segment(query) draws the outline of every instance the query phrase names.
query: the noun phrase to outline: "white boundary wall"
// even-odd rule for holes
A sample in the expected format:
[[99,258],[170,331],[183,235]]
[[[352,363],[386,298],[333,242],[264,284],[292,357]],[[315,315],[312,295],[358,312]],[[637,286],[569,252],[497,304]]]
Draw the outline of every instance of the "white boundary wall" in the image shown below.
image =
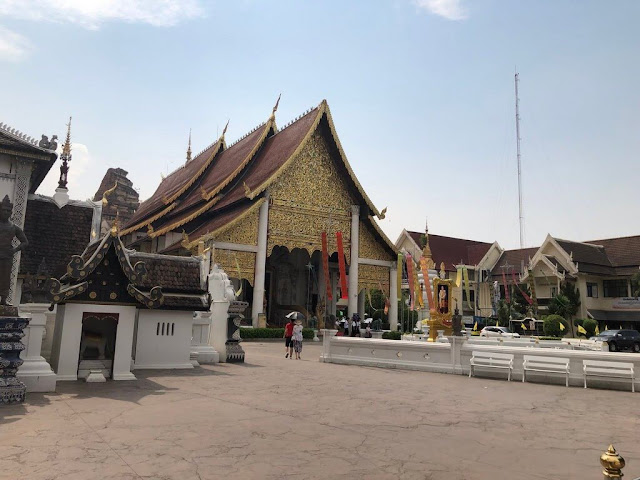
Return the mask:
[[[626,362],[634,363],[636,375],[635,386],[640,388],[640,354],[628,353],[612,353],[600,351],[555,349],[530,346],[504,346],[469,343],[465,337],[447,337],[451,343],[388,340],[345,337],[335,337],[335,330],[324,330],[323,352],[320,357],[320,362],[417,370],[433,372],[463,374],[469,374],[469,361],[474,350],[489,352],[510,353],[514,355],[514,367],[512,380],[521,381],[523,370],[523,355],[542,355],[540,356],[570,358],[570,374],[569,383],[573,386],[583,386],[583,359]],[[630,390],[631,385],[628,379],[589,377],[588,386]],[[527,374],[527,381],[564,384],[564,375],[531,372]],[[483,377],[507,378],[503,372],[488,371],[478,366],[476,374]]]

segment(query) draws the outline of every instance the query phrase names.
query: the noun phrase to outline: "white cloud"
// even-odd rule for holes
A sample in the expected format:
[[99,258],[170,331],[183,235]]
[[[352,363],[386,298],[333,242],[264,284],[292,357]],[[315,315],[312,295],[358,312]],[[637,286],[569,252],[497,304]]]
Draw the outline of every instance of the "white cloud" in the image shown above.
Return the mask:
[[198,0],[3,0],[0,4],[0,17],[5,17],[35,21],[49,21],[76,24],[91,29],[98,29],[102,23],[109,21],[122,21],[134,23],[143,23],[161,27],[175,25],[181,21],[200,16],[204,13]]
[[25,58],[31,49],[31,43],[23,36],[10,30],[0,26],[0,60],[19,61]]
[[461,0],[414,0],[414,2],[418,8],[423,9],[431,13],[445,18],[449,20],[462,20],[468,17],[466,10],[461,6]]

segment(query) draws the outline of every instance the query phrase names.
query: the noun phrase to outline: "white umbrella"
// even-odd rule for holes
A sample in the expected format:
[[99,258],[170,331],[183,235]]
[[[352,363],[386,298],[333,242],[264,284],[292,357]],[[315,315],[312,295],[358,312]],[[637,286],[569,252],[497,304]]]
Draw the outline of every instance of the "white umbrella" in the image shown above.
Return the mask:
[[370,323],[374,322],[373,321],[373,318],[366,318],[364,321],[365,324]]
[[293,311],[286,315],[286,318],[297,320],[303,320],[306,318],[305,317],[302,313],[295,311]]

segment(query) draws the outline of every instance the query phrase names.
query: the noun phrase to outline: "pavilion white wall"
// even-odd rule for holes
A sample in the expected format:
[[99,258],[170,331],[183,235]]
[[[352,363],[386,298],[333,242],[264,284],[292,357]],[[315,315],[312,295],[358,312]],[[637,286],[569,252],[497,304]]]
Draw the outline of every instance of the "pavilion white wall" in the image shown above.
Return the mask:
[[25,331],[25,335],[22,341],[26,348],[22,351],[20,356],[25,361],[19,368],[17,376],[26,386],[28,392],[54,392],[56,385],[56,375],[47,361],[42,354],[43,340],[46,336],[47,315],[49,304],[36,304],[33,303],[20,305],[20,316],[25,317],[30,317],[30,321]]
[[113,380],[135,380],[135,376],[131,372],[131,361],[136,311],[136,306],[125,306],[90,304],[66,304],[57,306],[57,311],[51,357],[51,365],[57,375],[57,381],[77,380],[79,355],[82,332],[82,318],[84,313],[118,314],[118,319],[113,366]]
[[134,369],[182,369],[193,368],[190,358],[193,315],[193,311],[177,311],[139,310]]

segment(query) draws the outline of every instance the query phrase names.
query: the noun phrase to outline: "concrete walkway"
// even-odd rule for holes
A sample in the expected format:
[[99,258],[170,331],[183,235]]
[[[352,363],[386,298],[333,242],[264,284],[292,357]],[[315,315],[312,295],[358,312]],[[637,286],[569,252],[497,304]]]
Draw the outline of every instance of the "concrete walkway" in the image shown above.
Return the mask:
[[484,379],[459,376],[318,363],[319,345],[306,342],[303,361],[285,360],[280,343],[244,343],[248,363],[208,366],[185,372],[157,371],[135,372],[139,381],[98,384],[60,382],[57,394],[29,394],[25,405],[0,407],[0,478],[33,480],[152,479],[450,479],[602,479],[598,458],[611,442],[627,458],[626,474],[630,479],[640,475],[640,394]]

